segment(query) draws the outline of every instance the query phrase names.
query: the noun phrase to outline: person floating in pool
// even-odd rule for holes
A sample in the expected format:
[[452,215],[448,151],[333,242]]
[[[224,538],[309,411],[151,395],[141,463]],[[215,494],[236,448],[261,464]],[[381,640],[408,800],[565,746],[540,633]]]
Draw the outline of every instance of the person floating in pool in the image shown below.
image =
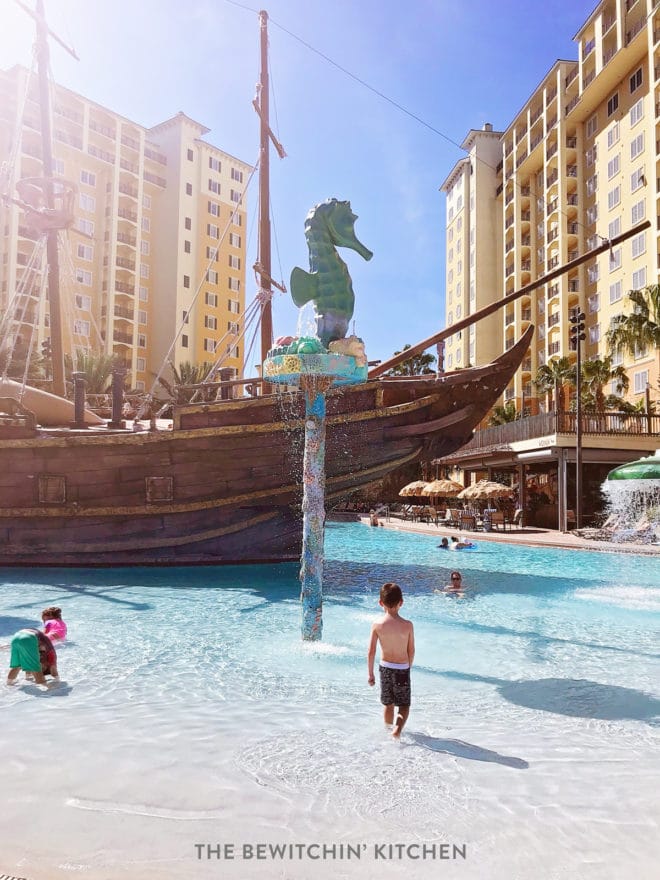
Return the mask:
[[452,535],[450,549],[457,550],[471,548],[475,546],[470,540],[466,539],[460,539]]
[[27,628],[19,631],[15,634],[11,641],[10,667],[6,683],[10,685],[16,680],[21,669],[26,673],[26,677],[33,679],[37,684],[46,685],[46,674],[58,679],[57,660],[56,652],[50,639],[42,632],[36,629]]
[[409,714],[411,700],[410,671],[414,659],[415,649],[413,623],[399,616],[403,600],[401,588],[396,583],[386,583],[381,587],[379,602],[385,613],[382,619],[372,625],[368,653],[368,685],[375,686],[374,666],[377,644],[380,644],[381,657],[379,667],[381,691],[381,702],[384,707],[384,720],[388,727],[393,725],[392,736],[399,739]]
[[436,546],[440,549],[446,550],[449,549],[449,542],[447,537],[443,537],[440,544]]
[[55,606],[44,609],[41,616],[44,624],[44,631],[51,641],[62,641],[66,638],[67,632],[67,624],[62,620],[61,613],[61,609]]
[[460,571],[452,571],[450,577],[450,583],[443,588],[434,590],[435,593],[446,594],[448,593],[462,596],[464,595],[463,590],[462,577]]

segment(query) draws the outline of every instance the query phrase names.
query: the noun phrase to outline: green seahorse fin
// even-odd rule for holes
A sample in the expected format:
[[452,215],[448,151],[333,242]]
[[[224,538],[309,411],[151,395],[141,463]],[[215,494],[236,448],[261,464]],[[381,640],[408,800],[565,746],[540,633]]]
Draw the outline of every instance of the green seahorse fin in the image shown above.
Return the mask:
[[294,267],[291,274],[290,283],[290,288],[291,294],[294,304],[300,308],[316,297],[318,284],[318,276],[307,272],[298,267]]

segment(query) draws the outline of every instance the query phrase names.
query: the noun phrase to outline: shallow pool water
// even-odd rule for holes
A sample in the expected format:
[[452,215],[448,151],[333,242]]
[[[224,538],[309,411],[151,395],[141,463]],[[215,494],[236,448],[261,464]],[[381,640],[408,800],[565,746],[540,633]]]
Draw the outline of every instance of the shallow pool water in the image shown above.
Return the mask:
[[[229,877],[446,877],[536,880],[655,877],[660,856],[657,800],[660,733],[660,562],[658,558],[523,547],[482,542],[472,551],[437,550],[437,538],[349,524],[328,524],[323,643],[301,644],[296,566],[182,569],[0,571],[0,645],[22,626],[37,625],[42,607],[60,605],[71,639],[58,653],[62,684],[47,692],[27,683],[0,691],[3,809],[0,814],[0,872],[30,879],[86,876],[94,880]],[[370,624],[378,616],[378,588],[386,580],[396,580],[405,592],[404,614],[415,622],[417,646],[410,720],[400,744],[392,742],[383,728],[377,690],[367,687],[365,654]],[[434,595],[456,566],[468,587],[462,597]],[[290,848],[256,850],[257,843]]]

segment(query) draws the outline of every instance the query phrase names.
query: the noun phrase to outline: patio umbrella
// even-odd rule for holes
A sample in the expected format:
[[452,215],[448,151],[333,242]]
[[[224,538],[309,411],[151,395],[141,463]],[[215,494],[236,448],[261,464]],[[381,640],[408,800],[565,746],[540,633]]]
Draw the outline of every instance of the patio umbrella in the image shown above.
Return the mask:
[[399,492],[399,496],[411,497],[412,496],[419,496],[423,493],[421,490],[425,488],[428,484],[426,481],[418,480],[405,485]]
[[492,481],[482,480],[477,483],[463,490],[457,497],[463,500],[487,500],[505,497],[512,493],[511,487]]
[[448,498],[457,496],[464,488],[461,484],[450,479],[437,479],[430,483],[423,489],[421,490],[421,494],[425,496],[435,496]]

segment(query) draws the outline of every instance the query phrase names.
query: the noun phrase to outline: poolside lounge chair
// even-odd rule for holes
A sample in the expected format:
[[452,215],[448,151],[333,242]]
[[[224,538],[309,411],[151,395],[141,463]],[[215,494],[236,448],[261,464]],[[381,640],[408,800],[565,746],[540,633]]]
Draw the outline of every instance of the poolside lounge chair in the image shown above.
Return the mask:
[[474,531],[477,527],[477,519],[475,515],[471,513],[461,512],[459,519],[459,528],[462,530],[469,530]]
[[517,508],[515,512],[513,517],[511,521],[511,525],[523,529],[524,527],[524,510],[521,508]]
[[492,528],[501,529],[506,532],[506,528],[509,523],[503,511],[499,511],[495,510],[490,515],[490,519]]

